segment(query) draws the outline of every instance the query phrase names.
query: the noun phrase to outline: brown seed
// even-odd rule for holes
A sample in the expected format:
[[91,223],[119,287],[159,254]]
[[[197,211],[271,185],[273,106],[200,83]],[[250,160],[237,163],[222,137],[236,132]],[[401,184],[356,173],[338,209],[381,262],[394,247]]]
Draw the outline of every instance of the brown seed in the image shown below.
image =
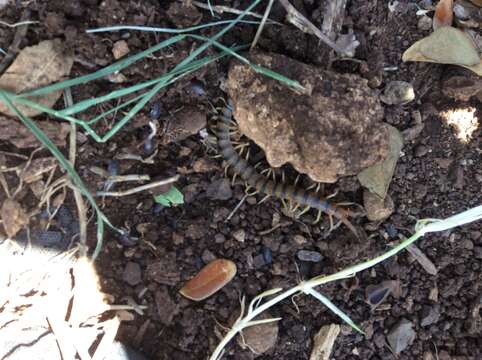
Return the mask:
[[211,262],[202,269],[195,277],[188,281],[180,291],[183,296],[195,301],[200,301],[210,296],[226,285],[235,275],[237,270],[234,262],[224,259],[218,259]]

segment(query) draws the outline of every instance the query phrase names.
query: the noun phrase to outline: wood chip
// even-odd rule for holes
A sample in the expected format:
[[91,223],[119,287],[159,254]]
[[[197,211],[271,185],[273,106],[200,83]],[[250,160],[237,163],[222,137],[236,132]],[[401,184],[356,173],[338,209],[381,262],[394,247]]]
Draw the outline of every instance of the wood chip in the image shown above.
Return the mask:
[[312,351],[310,356],[310,360],[329,360],[336,339],[340,332],[340,326],[336,324],[332,324],[321,327],[321,328],[314,338],[314,343]]
[[426,272],[432,275],[436,275],[438,271],[436,267],[433,263],[416,245],[412,244],[407,247],[407,249],[417,262],[423,267]]

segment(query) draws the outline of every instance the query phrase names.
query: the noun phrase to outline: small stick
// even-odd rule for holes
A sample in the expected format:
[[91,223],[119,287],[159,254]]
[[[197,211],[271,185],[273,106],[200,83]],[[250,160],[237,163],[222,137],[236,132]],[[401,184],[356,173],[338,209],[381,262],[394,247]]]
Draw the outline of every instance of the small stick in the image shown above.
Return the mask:
[[105,191],[101,191],[97,192],[96,196],[105,196],[120,197],[129,195],[147,190],[153,188],[168,184],[175,182],[179,179],[179,175],[177,175],[163,180],[152,182],[152,183],[140,186],[123,191],[111,192]]
[[305,17],[297,10],[291,4],[288,0],[278,0],[280,2],[287,12],[287,20],[302,31],[306,33],[312,34],[316,36],[327,45],[337,52],[343,54],[345,51],[345,49],[340,48],[337,44],[328,37],[321,32],[316,26]]
[[[79,219],[79,235],[80,251],[80,255],[84,257],[87,255],[87,213],[82,195],[80,189],[74,185],[70,180],[69,184],[73,191],[74,197],[76,202],[78,215]],[[72,121],[71,125],[69,141],[69,159],[73,168],[75,168],[76,155],[77,149],[76,143],[77,139],[76,134],[76,125]],[[69,107],[73,105],[73,101],[71,92],[69,87],[64,92],[64,99],[66,107]]]
[[263,29],[268,17],[272,7],[274,0],[270,0],[268,5],[266,9],[260,24],[260,26],[259,26],[254,39],[251,45],[250,50],[253,50],[256,45],[258,40],[261,35]]
[[[233,8],[221,5],[212,5],[210,6],[201,2],[197,1],[192,1],[192,4],[196,6],[207,10],[211,10],[220,14],[222,14],[225,12],[234,14],[238,15],[244,13],[242,12],[244,11]],[[262,15],[252,12],[248,12],[245,14],[256,18],[262,19],[263,17]],[[267,19],[266,21],[273,24],[282,25],[280,23],[270,19]]]

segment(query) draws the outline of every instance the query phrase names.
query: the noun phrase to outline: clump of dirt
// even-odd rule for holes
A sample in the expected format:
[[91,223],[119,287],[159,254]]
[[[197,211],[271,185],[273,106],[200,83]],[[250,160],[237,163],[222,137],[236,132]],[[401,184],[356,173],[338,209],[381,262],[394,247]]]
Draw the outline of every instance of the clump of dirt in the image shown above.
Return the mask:
[[227,84],[229,94],[233,101],[233,113],[241,131],[263,149],[271,166],[276,167],[289,163],[300,173],[308,174],[314,181],[332,183],[342,176],[357,174],[363,169],[384,159],[388,152],[388,129],[383,122],[383,109],[374,91],[368,87],[367,81],[357,75],[341,74],[316,68],[291,59],[282,55],[257,53],[250,56],[251,60],[257,64],[296,80],[307,90],[303,94],[287,88],[278,81],[262,75],[246,64],[235,63],[230,69]]

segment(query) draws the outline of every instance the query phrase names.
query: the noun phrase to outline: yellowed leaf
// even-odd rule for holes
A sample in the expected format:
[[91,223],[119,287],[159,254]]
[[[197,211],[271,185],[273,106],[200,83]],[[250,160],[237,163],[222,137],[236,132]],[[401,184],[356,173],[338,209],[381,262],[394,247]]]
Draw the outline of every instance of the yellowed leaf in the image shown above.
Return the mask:
[[[19,54],[12,64],[0,78],[0,88],[17,94],[41,87],[61,80],[70,74],[71,68],[73,64],[73,52],[66,49],[60,39],[41,41],[38,45],[24,48]],[[55,103],[61,94],[61,90],[41,96],[28,98],[31,100],[48,107],[52,107]],[[32,117],[42,113],[32,108],[17,104],[17,106],[24,115]],[[3,102],[0,102],[0,112],[9,115],[14,115]]]
[[452,64],[466,67],[477,73],[477,71],[480,61],[480,57],[474,43],[471,38],[462,31],[452,27],[441,27],[428,36],[418,41],[405,51],[402,57],[403,62],[412,61],[433,62],[443,64]]
[[478,75],[478,76],[482,76],[482,59],[481,57],[479,64],[470,66],[461,65],[464,67],[472,71]]

